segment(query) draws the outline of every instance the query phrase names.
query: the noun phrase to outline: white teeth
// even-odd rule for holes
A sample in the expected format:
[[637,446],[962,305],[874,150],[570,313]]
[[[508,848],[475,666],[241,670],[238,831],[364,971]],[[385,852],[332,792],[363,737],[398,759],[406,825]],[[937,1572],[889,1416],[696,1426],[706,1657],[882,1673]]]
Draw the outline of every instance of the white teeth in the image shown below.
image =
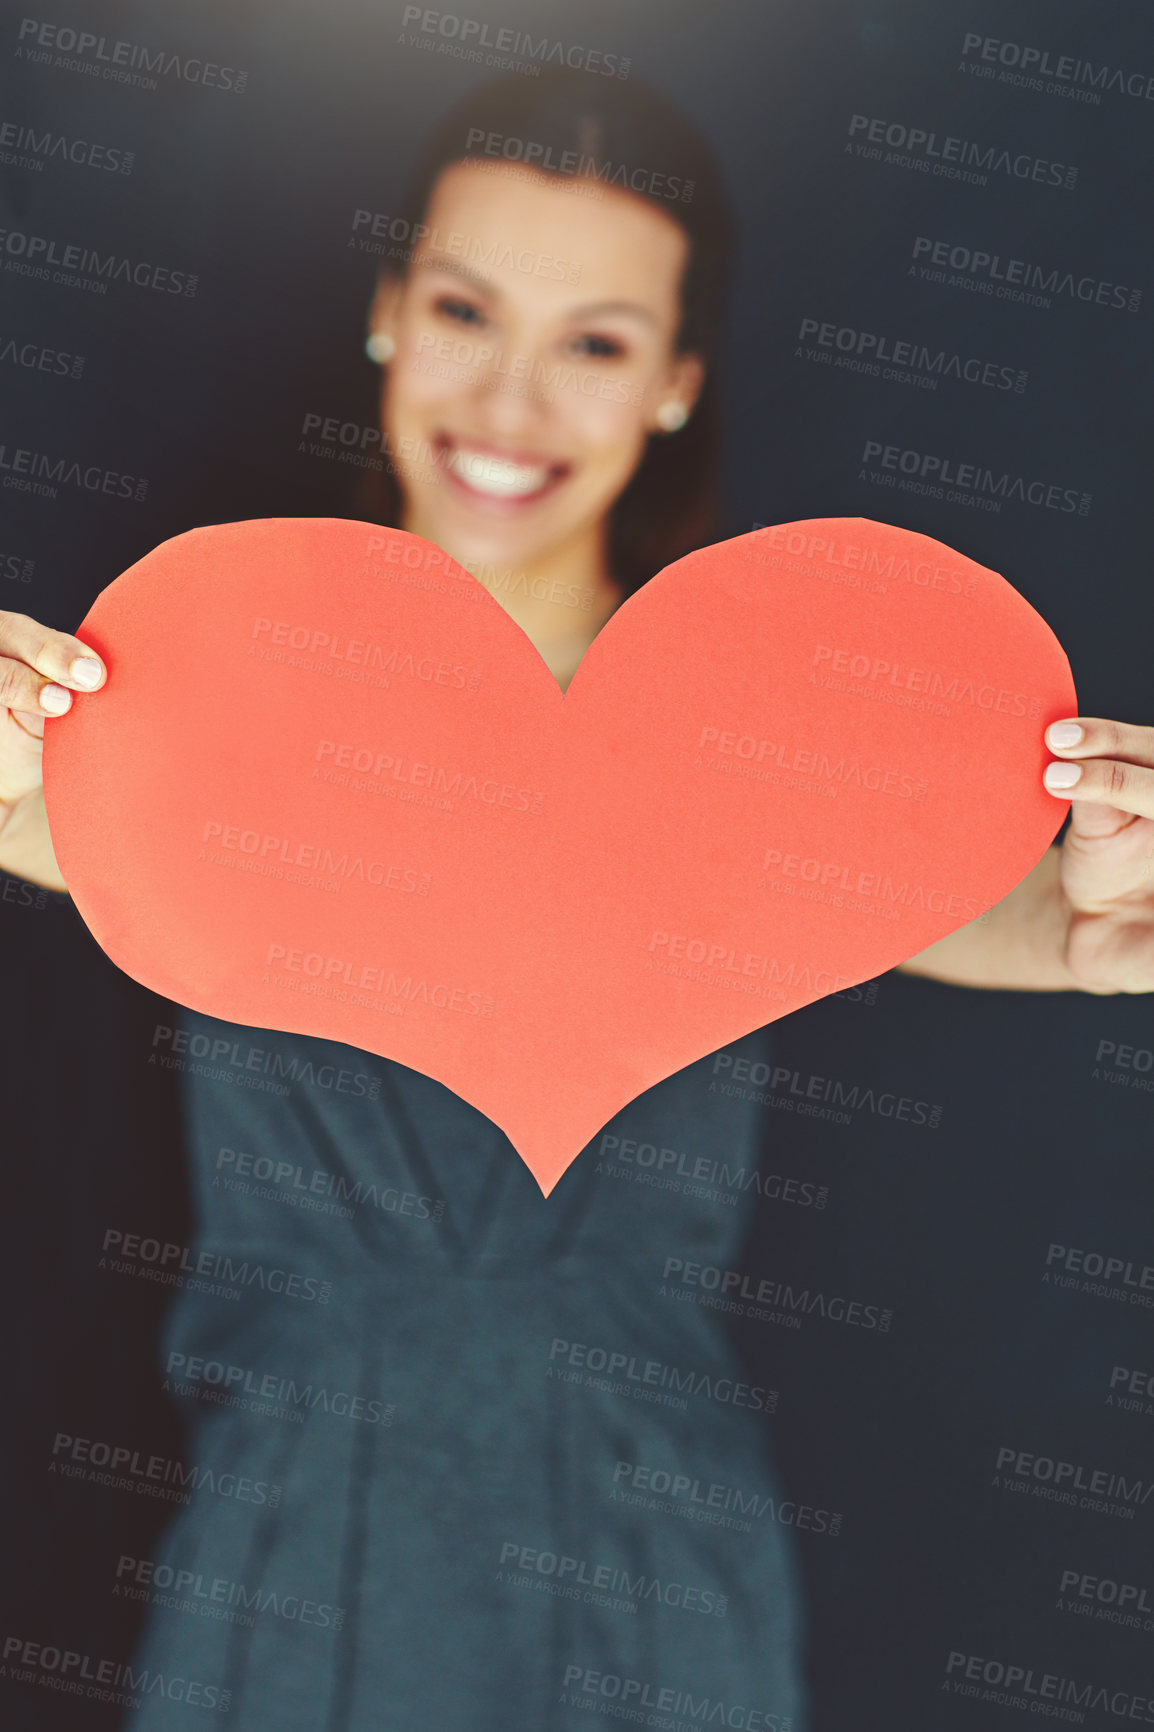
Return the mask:
[[511,497],[531,494],[542,488],[549,479],[549,467],[542,465],[522,465],[484,453],[454,447],[447,460],[447,466],[459,474],[475,489],[496,497]]

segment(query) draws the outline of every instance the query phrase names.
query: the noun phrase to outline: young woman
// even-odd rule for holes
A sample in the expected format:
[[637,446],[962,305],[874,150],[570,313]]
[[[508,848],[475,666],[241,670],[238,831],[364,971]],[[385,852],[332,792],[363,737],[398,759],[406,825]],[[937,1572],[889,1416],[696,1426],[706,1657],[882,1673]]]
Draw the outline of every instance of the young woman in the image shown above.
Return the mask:
[[[174,1299],[162,1348],[163,1376],[189,1414],[197,1478],[157,1557],[131,1573],[154,1597],[137,1672],[136,1732],[185,1726],[188,1702],[221,1703],[247,1732],[586,1727],[597,1710],[651,1725],[690,1719],[802,1732],[807,1723],[800,1615],[788,1526],[733,1514],[779,1493],[769,1453],[774,1392],[748,1380],[713,1312],[659,1295],[664,1256],[731,1265],[745,1236],[744,1199],[704,1184],[662,1185],[624,1151],[653,1148],[747,1172],[761,1161],[760,1110],[710,1092],[708,1058],[657,1085],[616,1116],[545,1201],[501,1131],[446,1088],[404,1067],[325,1041],[241,1028],[173,1008],[184,1047],[225,1038],[233,1064],[182,1079],[202,1270]],[[723,188],[707,147],[682,115],[638,86],[565,73],[503,80],[468,96],[432,135],[406,211],[406,256],[383,261],[367,345],[381,367],[381,428],[393,468],[371,513],[443,546],[492,589],[565,687],[592,639],[629,591],[680,554],[717,538],[715,355],[732,235]],[[1079,717],[1050,727],[1047,788],[1075,805],[1066,838],[993,913],[913,959],[907,969],[968,986],[1131,993],[1154,988],[1154,729]],[[45,721],[104,683],[104,669],[76,638],[0,614],[0,867],[64,894],[39,791],[39,750]],[[234,1299],[211,1271],[216,1253],[266,1273]],[[741,1056],[765,1059],[770,1029],[740,1042]]]

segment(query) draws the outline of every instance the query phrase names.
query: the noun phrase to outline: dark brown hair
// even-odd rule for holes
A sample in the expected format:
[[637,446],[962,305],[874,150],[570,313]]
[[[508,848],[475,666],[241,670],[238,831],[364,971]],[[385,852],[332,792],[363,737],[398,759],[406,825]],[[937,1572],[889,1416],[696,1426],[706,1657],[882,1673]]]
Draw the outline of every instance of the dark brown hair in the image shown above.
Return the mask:
[[[705,137],[675,105],[645,83],[559,68],[543,70],[537,78],[512,73],[472,90],[443,117],[426,142],[399,215],[410,236],[425,217],[436,180],[444,169],[463,160],[526,161],[550,173],[585,173],[648,199],[683,227],[690,243],[682,290],[683,317],[675,348],[700,355],[706,368],[705,382],[689,422],[677,434],[652,436],[636,472],[610,510],[609,555],[612,574],[628,595],[671,561],[718,538],[720,420],[716,374],[717,347],[734,243],[733,219],[720,170]],[[398,522],[401,502],[398,482],[388,470],[366,477],[366,514],[383,522]],[[382,269],[403,272],[404,265],[386,264]]]

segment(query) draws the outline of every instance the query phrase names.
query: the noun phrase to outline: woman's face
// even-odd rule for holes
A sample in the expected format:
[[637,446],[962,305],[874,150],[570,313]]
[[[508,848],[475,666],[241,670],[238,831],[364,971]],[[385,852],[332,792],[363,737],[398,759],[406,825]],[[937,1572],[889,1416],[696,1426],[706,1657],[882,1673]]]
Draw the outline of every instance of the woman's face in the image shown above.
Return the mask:
[[395,355],[383,371],[381,422],[404,496],[404,527],[442,546],[461,562],[525,566],[599,534],[609,511],[637,468],[661,405],[675,400],[690,410],[702,379],[699,361],[672,352],[681,317],[680,285],[690,243],[674,218],[634,194],[565,179],[509,165],[460,163],[438,177],[406,280],[384,278],[369,325],[394,337]]

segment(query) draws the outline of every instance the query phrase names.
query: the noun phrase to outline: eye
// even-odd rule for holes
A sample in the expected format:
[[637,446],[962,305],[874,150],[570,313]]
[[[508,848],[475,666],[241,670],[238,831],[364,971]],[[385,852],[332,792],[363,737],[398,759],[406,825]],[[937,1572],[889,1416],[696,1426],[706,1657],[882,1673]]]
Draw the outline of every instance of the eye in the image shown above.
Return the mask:
[[625,352],[625,346],[615,339],[598,334],[587,333],[575,339],[574,344],[579,352],[598,359],[619,359]]
[[445,295],[437,297],[434,303],[434,311],[456,322],[467,324],[482,323],[484,319],[483,311],[475,304],[456,296]]

